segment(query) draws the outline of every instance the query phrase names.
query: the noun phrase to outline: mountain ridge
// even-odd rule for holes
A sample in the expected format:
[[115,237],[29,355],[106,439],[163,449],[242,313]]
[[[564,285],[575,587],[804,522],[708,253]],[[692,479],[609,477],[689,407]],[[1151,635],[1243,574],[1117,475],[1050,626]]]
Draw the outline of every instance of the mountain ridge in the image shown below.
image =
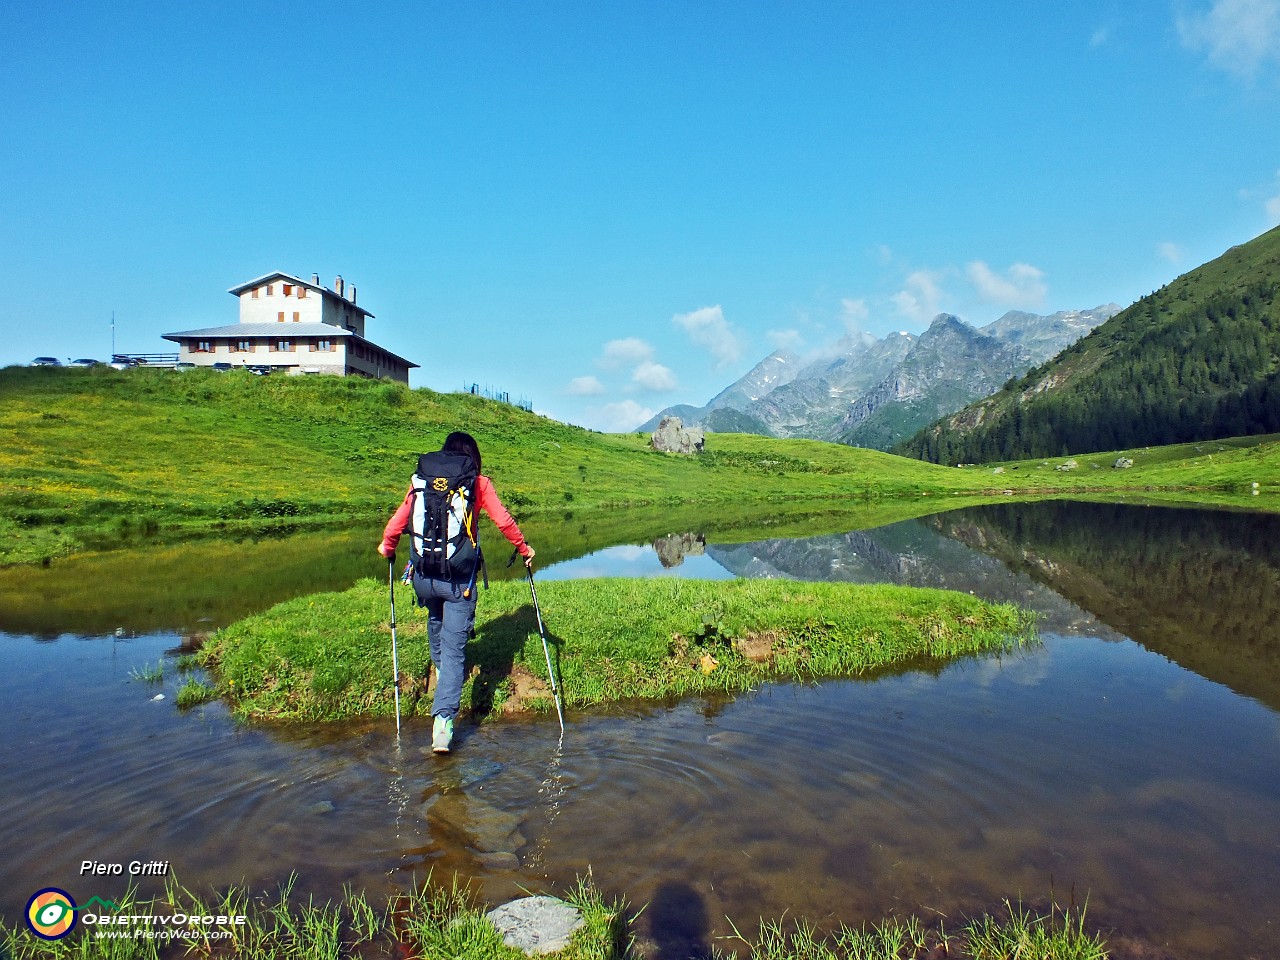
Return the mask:
[[969,402],[997,390],[1000,385],[1050,357],[1120,310],[1116,304],[1105,304],[1090,310],[1068,310],[1045,316],[1013,311],[978,329],[951,314],[939,314],[922,335],[894,331],[881,339],[865,332],[848,334],[804,360],[786,351],[775,351],[701,407],[683,404],[668,407],[636,429],[652,431],[664,416],[679,416],[685,423],[713,431],[743,431],[784,438],[810,438],[884,449]]
[[944,416],[892,450],[943,464],[1064,455],[1270,433],[1280,429],[1280,230],[1279,226],[1186,273],[1111,318],[1056,356],[994,393]]

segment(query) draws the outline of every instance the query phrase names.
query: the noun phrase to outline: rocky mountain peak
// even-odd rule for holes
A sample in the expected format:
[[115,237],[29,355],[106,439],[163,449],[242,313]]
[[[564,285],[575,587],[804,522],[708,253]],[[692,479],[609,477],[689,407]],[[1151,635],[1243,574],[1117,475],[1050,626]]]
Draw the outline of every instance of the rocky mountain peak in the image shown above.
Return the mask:
[[[700,409],[683,405],[663,410],[710,429],[841,441],[883,449],[932,421],[998,389],[1008,378],[1052,357],[1119,310],[1113,306],[1086,311],[1066,311],[1045,317],[1013,310],[979,330],[953,314],[939,313],[919,337],[902,330],[879,339],[865,332],[848,333],[804,360],[783,350],[771,354]],[[661,418],[661,413],[639,429],[651,430]]]

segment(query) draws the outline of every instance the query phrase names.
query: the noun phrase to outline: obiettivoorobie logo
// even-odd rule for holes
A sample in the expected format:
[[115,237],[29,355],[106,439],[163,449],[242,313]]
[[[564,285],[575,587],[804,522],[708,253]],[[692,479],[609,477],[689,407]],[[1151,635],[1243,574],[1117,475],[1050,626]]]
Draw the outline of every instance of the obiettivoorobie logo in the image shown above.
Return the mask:
[[75,927],[78,912],[91,911],[94,905],[111,912],[119,909],[115,902],[94,896],[81,908],[68,893],[58,888],[44,888],[33,895],[27,905],[26,918],[28,926],[36,936],[46,940],[60,940],[69,935]]
[[[25,916],[28,927],[35,936],[48,941],[56,941],[67,937],[77,925],[78,918],[85,926],[95,929],[95,937],[163,939],[224,939],[233,936],[233,928],[245,926],[248,917],[243,914],[176,913],[160,915],[128,912],[129,907],[95,895],[81,906],[64,889],[48,887],[35,892],[28,902]],[[3,960],[2,945],[0,943],[0,960]]]
[[36,936],[45,940],[59,940],[70,934],[76,923],[77,904],[68,893],[58,888],[45,888],[36,892],[29,900],[26,912],[26,920],[29,927]]

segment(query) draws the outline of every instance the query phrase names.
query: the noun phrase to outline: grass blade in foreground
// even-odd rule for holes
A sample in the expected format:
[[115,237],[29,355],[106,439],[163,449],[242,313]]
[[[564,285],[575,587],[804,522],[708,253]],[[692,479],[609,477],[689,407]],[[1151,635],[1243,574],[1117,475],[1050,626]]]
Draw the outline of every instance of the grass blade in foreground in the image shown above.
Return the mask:
[[[37,940],[23,925],[0,922],[0,955],[18,960],[77,958],[143,960],[190,955],[218,958],[351,958],[405,954],[430,960],[523,960],[524,952],[506,946],[470,887],[456,879],[450,886],[429,885],[379,905],[362,893],[346,889],[338,902],[305,901],[293,891],[294,877],[281,886],[276,896],[253,896],[240,886],[206,899],[171,881],[165,894],[147,903],[129,895],[122,902],[133,915],[245,916],[245,923],[220,929],[234,931],[229,939],[214,939],[207,927],[191,923],[178,928],[183,937],[167,942],[145,937],[99,938],[82,929],[63,942]],[[925,925],[917,917],[893,918],[855,928],[843,924],[828,937],[806,919],[766,921],[755,939],[737,935],[718,944],[714,955],[762,960],[977,960],[1108,960],[1103,938],[1086,932],[1084,910],[1050,908],[1047,916],[1034,916],[1020,904],[1006,903],[1007,920],[988,916],[971,922],[958,934],[949,934],[939,925]],[[607,901],[589,881],[581,881],[563,898],[579,910],[584,922],[564,949],[546,956],[560,960],[643,960],[633,939],[635,915],[624,900]]]

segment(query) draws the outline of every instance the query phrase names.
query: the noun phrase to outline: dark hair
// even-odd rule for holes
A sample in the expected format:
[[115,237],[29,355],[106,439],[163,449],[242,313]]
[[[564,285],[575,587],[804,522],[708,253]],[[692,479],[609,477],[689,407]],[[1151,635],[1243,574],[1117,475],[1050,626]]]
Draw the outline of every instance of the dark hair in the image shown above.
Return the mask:
[[476,440],[468,433],[455,431],[446,438],[441,449],[446,452],[464,454],[470,457],[474,462],[478,474],[483,472],[481,456]]

